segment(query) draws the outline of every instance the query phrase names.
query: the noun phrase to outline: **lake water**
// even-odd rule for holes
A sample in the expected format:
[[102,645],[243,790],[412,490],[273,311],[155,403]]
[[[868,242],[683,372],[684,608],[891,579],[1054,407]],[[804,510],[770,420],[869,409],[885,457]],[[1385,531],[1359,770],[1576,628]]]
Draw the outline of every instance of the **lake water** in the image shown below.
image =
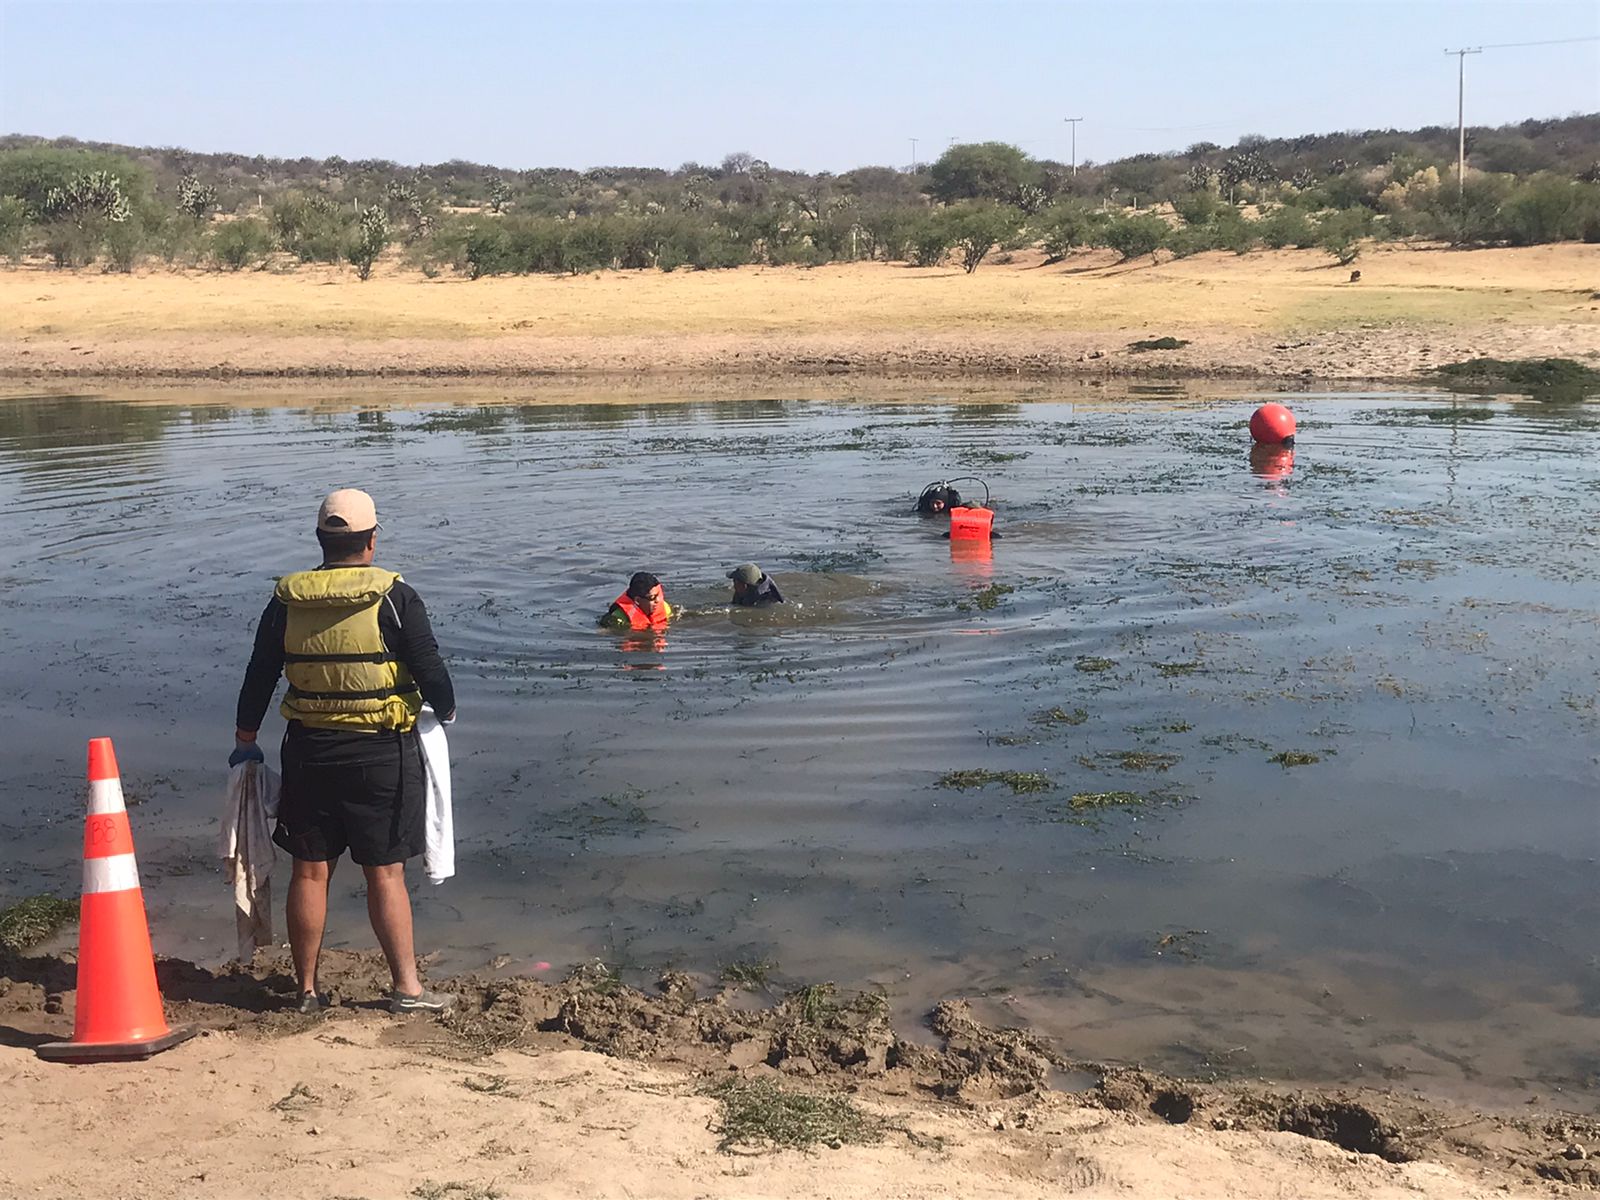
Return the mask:
[[[419,946],[439,952],[433,972],[603,958],[640,983],[668,964],[713,976],[729,962],[773,962],[773,986],[824,979],[886,989],[906,1024],[943,996],[968,995],[987,1018],[1036,1027],[1078,1057],[1138,1060],[1176,1072],[1388,1083],[1485,1101],[1600,1106],[1600,814],[1596,799],[1600,412],[1433,394],[1293,394],[1173,386],[874,393],[579,405],[490,392],[152,393],[135,397],[25,396],[0,401],[0,604],[3,895],[77,889],[85,739],[111,734],[123,766],[157,949],[217,963],[232,947],[232,917],[213,848],[236,697],[255,621],[277,574],[315,564],[314,506],[331,486],[368,487],[385,522],[378,556],[424,595],[457,682],[461,717],[454,730],[458,878],[416,890]],[[1004,538],[971,559],[908,511],[921,484],[955,474],[986,477]],[[638,569],[654,570],[687,615],[658,641],[599,632],[594,619]],[[1288,398],[1302,425],[1294,460],[1250,455],[1243,424],[1255,403]],[[779,610],[729,612],[725,572],[748,559],[768,569],[794,603]],[[356,871],[339,874],[329,945],[371,946]]]

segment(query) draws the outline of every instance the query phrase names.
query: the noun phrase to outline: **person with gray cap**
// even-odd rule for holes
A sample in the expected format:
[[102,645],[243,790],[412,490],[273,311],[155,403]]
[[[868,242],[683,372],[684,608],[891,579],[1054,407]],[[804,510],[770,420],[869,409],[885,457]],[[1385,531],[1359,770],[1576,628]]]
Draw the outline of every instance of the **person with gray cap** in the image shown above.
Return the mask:
[[786,602],[775,582],[754,563],[745,563],[729,572],[728,577],[733,583],[732,604],[736,606],[759,607]]
[[235,748],[228,765],[263,757],[256,736],[282,674],[289,682],[280,710],[288,723],[282,746],[282,790],[273,840],[294,858],[287,907],[289,940],[300,990],[299,1012],[313,1015],[323,1006],[316,982],[332,871],[346,849],[365,874],[369,916],[392,973],[389,1007],[395,1013],[448,1010],[454,997],[426,989],[418,978],[404,863],[424,850],[426,779],[414,723],[425,700],[448,723],[455,715],[455,695],[421,599],[398,574],[372,566],[379,525],[373,498],[358,489],[338,489],[325,497],[315,526],[324,559],[318,568],[282,576],[259,621],[251,658],[238,699]]

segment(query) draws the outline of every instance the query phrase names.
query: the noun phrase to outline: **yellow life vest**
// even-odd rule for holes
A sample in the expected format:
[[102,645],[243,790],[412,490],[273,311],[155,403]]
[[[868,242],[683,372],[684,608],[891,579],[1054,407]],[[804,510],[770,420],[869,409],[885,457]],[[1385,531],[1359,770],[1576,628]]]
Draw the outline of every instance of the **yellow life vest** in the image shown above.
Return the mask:
[[275,592],[287,611],[284,645],[288,689],[280,708],[283,716],[308,726],[361,732],[404,731],[413,728],[422,698],[407,668],[386,647],[379,627],[378,614],[399,574],[372,567],[338,567],[290,574],[280,579]]

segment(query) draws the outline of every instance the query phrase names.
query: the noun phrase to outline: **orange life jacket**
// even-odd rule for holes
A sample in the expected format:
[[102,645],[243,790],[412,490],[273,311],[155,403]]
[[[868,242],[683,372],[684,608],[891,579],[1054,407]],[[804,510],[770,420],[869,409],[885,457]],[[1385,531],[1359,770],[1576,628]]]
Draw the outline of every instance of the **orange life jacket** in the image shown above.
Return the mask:
[[950,510],[951,523],[950,536],[951,540],[966,539],[990,539],[994,514],[992,510],[979,506],[957,506]]
[[626,591],[614,601],[614,605],[622,610],[629,617],[630,627],[635,630],[660,629],[666,628],[672,615],[672,609],[663,597],[653,614],[647,614],[628,593]]

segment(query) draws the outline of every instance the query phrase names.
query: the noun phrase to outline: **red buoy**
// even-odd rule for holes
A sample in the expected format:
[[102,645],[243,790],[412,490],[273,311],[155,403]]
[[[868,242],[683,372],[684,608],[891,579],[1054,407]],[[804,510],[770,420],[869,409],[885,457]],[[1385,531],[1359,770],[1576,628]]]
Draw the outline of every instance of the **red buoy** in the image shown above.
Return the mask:
[[1295,436],[1296,422],[1293,413],[1285,406],[1270,402],[1258,408],[1250,417],[1249,428],[1252,437],[1257,443],[1276,445],[1288,443]]

